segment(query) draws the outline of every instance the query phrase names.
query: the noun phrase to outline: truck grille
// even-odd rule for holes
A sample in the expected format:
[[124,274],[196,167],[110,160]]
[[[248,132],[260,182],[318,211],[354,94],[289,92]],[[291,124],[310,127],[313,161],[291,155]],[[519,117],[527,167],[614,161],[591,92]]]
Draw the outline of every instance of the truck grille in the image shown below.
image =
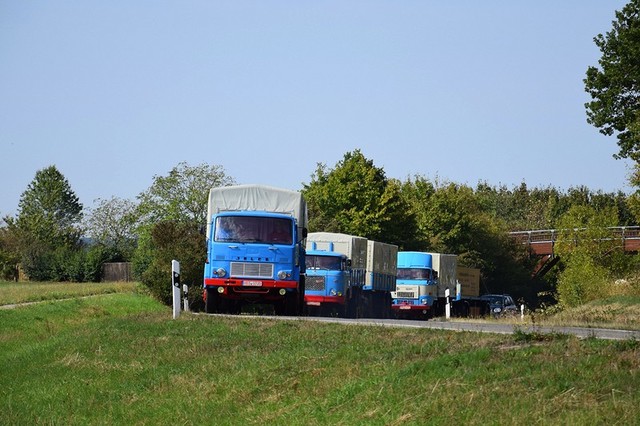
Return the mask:
[[417,298],[416,294],[414,292],[408,291],[397,291],[397,298],[408,298],[412,299]]
[[273,278],[273,264],[267,263],[253,263],[235,262],[231,262],[231,271],[230,275],[233,277],[260,278]]
[[318,291],[324,291],[325,287],[325,277],[319,276],[309,276],[307,275],[305,282],[305,289],[307,290]]

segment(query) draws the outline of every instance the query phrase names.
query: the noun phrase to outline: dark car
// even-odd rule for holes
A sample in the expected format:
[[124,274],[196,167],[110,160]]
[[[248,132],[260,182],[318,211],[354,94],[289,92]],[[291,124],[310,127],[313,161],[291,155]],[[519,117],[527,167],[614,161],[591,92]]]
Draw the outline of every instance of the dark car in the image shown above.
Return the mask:
[[485,300],[489,305],[489,311],[493,317],[497,317],[515,315],[518,313],[519,309],[510,295],[496,294],[487,294],[480,297],[481,300]]

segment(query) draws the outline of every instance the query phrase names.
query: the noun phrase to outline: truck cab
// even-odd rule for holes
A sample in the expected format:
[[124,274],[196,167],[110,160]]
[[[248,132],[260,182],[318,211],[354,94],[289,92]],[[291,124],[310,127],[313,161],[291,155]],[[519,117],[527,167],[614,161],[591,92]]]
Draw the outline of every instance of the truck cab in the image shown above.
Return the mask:
[[396,291],[392,293],[392,308],[397,315],[402,316],[421,315],[430,316],[433,307],[438,298],[438,272],[433,270],[432,254],[420,252],[398,252]]
[[310,250],[308,250],[305,257],[306,267],[305,298],[305,303],[308,308],[315,308],[320,311],[327,312],[332,306],[340,310],[346,309],[345,305],[347,293],[350,286],[350,260],[343,254],[327,250],[318,250],[316,244],[312,241]]

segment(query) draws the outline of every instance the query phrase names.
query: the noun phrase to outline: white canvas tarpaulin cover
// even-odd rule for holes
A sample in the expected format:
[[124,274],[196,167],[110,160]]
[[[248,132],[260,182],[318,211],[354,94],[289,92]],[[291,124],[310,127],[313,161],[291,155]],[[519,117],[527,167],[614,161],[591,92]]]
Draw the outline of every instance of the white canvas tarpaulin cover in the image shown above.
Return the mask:
[[302,236],[302,229],[307,227],[307,207],[306,202],[300,192],[261,185],[237,185],[225,187],[211,188],[209,196],[207,222],[207,237],[209,237],[212,218],[216,213],[234,211],[262,211],[287,214],[296,218],[298,226],[298,235]]
[[352,264],[352,269],[365,269],[367,256],[367,238],[340,233],[322,232],[316,232],[308,234],[307,241],[307,249],[310,243],[315,242],[318,250],[329,250],[329,243],[333,243],[335,252],[343,254],[351,260]]

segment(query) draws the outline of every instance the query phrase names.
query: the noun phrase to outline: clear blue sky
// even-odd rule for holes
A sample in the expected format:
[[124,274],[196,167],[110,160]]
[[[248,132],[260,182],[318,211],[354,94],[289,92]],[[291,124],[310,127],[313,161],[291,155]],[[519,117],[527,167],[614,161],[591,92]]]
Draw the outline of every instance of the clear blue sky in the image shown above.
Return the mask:
[[94,199],[115,196],[132,200],[151,185],[154,175],[165,175],[180,162],[219,164],[239,183],[260,183],[297,190],[309,182],[318,162],[333,168],[346,152],[359,149],[391,178],[404,179],[416,175],[475,186],[479,181],[511,188],[524,182],[530,187],[555,187],[562,190],[583,185],[595,191],[628,191],[629,162],[611,158],[618,150],[615,138],[604,136],[586,122],[583,80],[587,66],[597,64],[600,54],[592,38],[611,29],[614,13],[627,3],[621,0],[353,1],[176,1],[0,0],[0,215],[16,214],[19,199],[39,169],[56,164],[86,208],[94,205]]

